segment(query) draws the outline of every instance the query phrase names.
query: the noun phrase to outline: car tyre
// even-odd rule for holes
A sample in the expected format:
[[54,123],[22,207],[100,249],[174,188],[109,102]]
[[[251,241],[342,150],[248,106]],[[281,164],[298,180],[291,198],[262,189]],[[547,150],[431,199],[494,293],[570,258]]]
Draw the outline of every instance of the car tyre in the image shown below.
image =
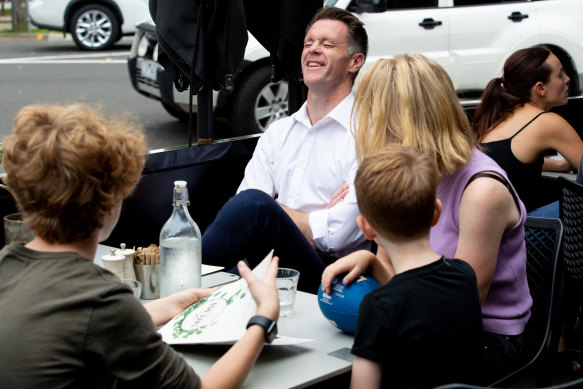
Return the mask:
[[288,82],[283,80],[273,83],[271,80],[272,69],[270,64],[265,64],[253,70],[242,79],[237,87],[233,97],[229,116],[229,120],[232,134],[236,136],[264,132],[272,122],[288,115]]
[[118,41],[121,35],[119,21],[115,14],[107,7],[97,4],[90,4],[80,8],[74,13],[70,23],[70,32],[76,44],[81,48],[87,50],[101,50],[110,48],[114,43]]

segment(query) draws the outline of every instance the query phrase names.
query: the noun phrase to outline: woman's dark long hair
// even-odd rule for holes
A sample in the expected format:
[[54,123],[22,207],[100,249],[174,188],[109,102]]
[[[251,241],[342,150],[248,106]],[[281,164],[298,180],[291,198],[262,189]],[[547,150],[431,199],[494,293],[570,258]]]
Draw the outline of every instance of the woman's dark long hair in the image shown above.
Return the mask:
[[491,129],[504,120],[517,108],[530,101],[531,88],[539,81],[545,83],[549,80],[551,69],[545,62],[551,53],[549,48],[542,45],[519,50],[512,54],[505,62],[502,77],[492,79],[488,84],[484,92],[480,103],[473,117],[473,126],[480,141]]

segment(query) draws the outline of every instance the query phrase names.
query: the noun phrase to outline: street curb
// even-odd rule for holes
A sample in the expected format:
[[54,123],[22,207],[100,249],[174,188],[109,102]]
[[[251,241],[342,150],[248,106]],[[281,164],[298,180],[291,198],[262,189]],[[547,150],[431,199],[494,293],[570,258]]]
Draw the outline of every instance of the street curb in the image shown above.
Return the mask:
[[63,36],[63,34],[57,33],[42,33],[38,34],[30,33],[9,33],[5,34],[0,34],[0,42],[15,41],[57,41],[72,40],[71,36]]

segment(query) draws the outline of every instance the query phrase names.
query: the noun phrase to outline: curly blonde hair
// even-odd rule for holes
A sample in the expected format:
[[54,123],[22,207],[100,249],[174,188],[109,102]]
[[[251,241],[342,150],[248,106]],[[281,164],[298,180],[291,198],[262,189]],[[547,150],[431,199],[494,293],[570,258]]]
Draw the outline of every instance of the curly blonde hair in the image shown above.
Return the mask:
[[388,145],[394,143],[414,148],[427,154],[436,164],[439,174],[443,176],[451,173],[468,163],[471,158],[472,150],[477,144],[470,123],[459,102],[451,80],[446,72],[439,64],[419,54],[402,54],[390,59],[381,59],[365,71],[359,80],[353,112],[358,124],[355,130],[356,151],[359,161]]
[[22,108],[15,117],[13,133],[4,141],[3,164],[7,174],[4,180],[14,197],[26,223],[36,235],[49,242],[66,243],[88,238],[93,232],[102,227],[104,218],[120,201],[131,193],[139,181],[148,149],[142,131],[129,116],[109,117],[104,113],[82,104],[64,106],[33,105]]

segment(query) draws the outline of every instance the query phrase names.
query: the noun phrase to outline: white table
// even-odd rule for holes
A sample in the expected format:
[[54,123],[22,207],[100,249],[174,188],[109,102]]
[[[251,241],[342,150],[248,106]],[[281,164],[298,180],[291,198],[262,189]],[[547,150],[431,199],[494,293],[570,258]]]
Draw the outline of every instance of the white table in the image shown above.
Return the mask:
[[[304,338],[313,338],[313,341],[293,346],[266,346],[259,357],[243,387],[256,389],[301,388],[311,385],[350,371],[352,367],[351,361],[328,355],[329,353],[344,349],[349,349],[353,342],[353,336],[346,334],[332,326],[321,313],[318,304],[316,295],[298,292],[292,316],[279,319],[278,324],[279,334],[288,336]],[[200,375],[204,375],[216,361],[228,350],[229,346],[203,345],[187,345],[183,346],[173,346],[185,359],[190,366]],[[220,272],[203,277],[203,286],[211,286],[208,281],[219,282],[235,278],[230,274]],[[111,247],[99,245],[96,255],[95,264],[101,264],[101,256],[110,253]]]
[[[285,318],[280,318],[278,322],[279,333],[283,335],[307,338],[314,338],[314,341],[293,346],[266,346],[262,352],[242,388],[267,389],[290,388],[302,388],[325,380],[351,370],[353,362],[327,355],[328,353],[352,346],[353,337],[340,331],[334,327],[324,318],[319,309],[316,295],[299,292],[296,298],[293,316]],[[217,359],[228,350],[228,346],[187,345],[174,347],[200,376],[206,373]]]

